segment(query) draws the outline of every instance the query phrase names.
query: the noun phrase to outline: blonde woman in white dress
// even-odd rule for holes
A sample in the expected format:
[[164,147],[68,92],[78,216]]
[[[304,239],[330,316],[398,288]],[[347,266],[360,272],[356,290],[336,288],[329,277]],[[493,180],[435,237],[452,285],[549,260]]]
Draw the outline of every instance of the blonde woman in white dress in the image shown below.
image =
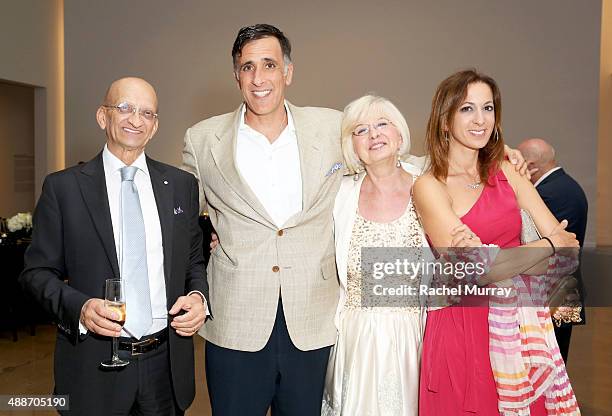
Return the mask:
[[[422,170],[422,158],[409,156],[410,138],[407,123],[397,108],[389,101],[381,97],[367,95],[352,102],[346,107],[342,124],[342,148],[347,168],[352,175],[344,178],[335,202],[334,217],[336,255],[341,291],[339,304],[335,319],[339,334],[328,365],[322,409],[322,415],[373,416],[417,415],[419,368],[425,313],[417,296],[409,297],[403,307],[370,307],[362,306],[361,251],[362,247],[404,247],[427,248],[427,243],[411,200],[411,189],[415,178]],[[419,277],[411,282],[418,287]],[[408,159],[413,163],[399,162]]]

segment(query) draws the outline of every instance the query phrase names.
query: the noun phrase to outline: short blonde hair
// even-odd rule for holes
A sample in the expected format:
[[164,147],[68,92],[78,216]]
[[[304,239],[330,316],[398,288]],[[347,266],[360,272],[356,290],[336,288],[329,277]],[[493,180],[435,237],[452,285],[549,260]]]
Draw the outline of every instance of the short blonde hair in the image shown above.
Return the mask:
[[341,127],[341,143],[345,164],[350,174],[358,173],[364,169],[361,161],[355,152],[352,140],[353,132],[356,126],[362,123],[364,119],[369,118],[374,115],[389,120],[398,130],[403,140],[400,146],[399,153],[399,157],[403,160],[410,150],[410,133],[406,120],[396,106],[387,99],[383,97],[372,95],[365,95],[353,101],[346,106],[344,110]]

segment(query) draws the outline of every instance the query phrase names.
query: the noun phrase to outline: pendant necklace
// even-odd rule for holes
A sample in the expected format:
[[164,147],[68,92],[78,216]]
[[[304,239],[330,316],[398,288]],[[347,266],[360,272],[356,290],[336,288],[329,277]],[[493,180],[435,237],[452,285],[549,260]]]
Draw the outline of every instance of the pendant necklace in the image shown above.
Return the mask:
[[479,188],[481,184],[481,181],[476,181],[478,182],[470,183],[466,184],[466,188],[467,187],[474,190]]

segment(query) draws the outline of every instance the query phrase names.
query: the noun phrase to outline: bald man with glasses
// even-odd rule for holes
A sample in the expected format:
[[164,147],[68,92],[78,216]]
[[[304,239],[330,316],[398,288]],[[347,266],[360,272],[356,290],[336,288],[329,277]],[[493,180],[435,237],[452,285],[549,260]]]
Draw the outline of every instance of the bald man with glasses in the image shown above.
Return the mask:
[[[34,214],[32,243],[25,255],[25,267],[19,281],[55,319],[58,325],[55,359],[55,394],[69,396],[69,411],[59,410],[63,414],[90,415],[182,415],[195,397],[193,334],[204,324],[208,293],[198,220],[198,184],[193,176],[176,168],[153,160],[145,155],[145,147],[158,129],[157,99],[154,89],[148,82],[138,78],[123,78],[112,83],[96,113],[97,124],[106,132],[106,144],[101,152],[90,161],[47,176]],[[125,290],[127,314],[123,329],[119,324],[119,315],[105,307],[105,279],[122,279]],[[118,337],[119,358],[129,364],[120,368],[102,368],[101,363],[111,357],[111,337]]]

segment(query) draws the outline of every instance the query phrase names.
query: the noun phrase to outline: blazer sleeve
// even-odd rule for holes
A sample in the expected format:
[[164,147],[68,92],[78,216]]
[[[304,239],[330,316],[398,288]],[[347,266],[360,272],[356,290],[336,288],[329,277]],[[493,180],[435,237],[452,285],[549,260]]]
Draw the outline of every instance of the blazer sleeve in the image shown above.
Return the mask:
[[199,225],[199,193],[197,181],[194,177],[189,177],[190,191],[190,209],[189,230],[191,230],[190,243],[189,263],[187,267],[185,284],[186,292],[197,291],[201,292],[205,297],[207,304],[209,313],[212,315],[211,305],[209,297],[209,289],[206,274],[205,261],[203,256],[202,239],[202,231]]
[[207,211],[208,209],[203,188],[203,180],[201,176],[198,161],[198,156],[192,142],[191,129],[188,129],[185,134],[184,141],[184,145],[182,153],[182,162],[181,169],[192,174],[197,180],[199,195],[199,212]]
[[59,326],[70,336],[77,337],[79,333],[79,323],[82,306],[90,297],[63,282],[66,275],[64,259],[64,246],[62,226],[62,213],[58,202],[54,178],[50,176],[45,179],[41,195],[34,214],[32,242],[25,253],[24,260],[25,267],[19,278],[19,282],[25,291],[33,296],[44,309],[55,317]]

